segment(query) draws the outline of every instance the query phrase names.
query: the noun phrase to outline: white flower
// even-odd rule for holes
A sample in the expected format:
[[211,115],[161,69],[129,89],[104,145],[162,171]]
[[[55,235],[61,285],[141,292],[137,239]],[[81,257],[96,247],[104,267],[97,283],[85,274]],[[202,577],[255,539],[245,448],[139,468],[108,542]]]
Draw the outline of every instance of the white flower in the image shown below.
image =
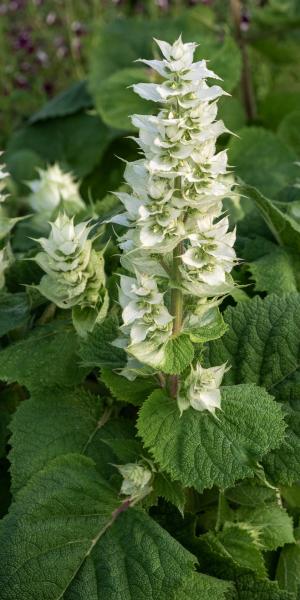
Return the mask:
[[224,374],[226,371],[226,364],[206,369],[204,368],[198,363],[195,369],[191,366],[191,373],[180,387],[177,399],[180,412],[181,413],[191,407],[198,411],[202,411],[206,410],[214,414],[216,409],[221,409],[221,398],[220,387]]
[[11,248],[9,243],[7,243],[0,251],[0,290],[4,288],[5,282],[5,271],[9,268],[13,261],[13,256]]
[[[123,322],[121,330],[128,340],[127,352],[139,361],[155,368],[164,363],[164,351],[172,333],[171,297],[174,284],[173,251],[178,248],[176,285],[185,296],[195,296],[207,302],[220,299],[230,292],[234,284],[229,274],[236,262],[234,249],[235,231],[229,231],[229,221],[222,211],[222,199],[230,195],[233,184],[232,176],[227,172],[227,151],[216,151],[218,137],[228,131],[222,120],[217,119],[217,100],[225,93],[220,85],[209,85],[208,79],[219,79],[207,66],[205,60],[193,61],[196,43],[184,44],[180,36],[173,44],[156,40],[163,56],[161,60],[141,60],[148,66],[158,72],[163,79],[160,83],[143,83],[132,86],[141,97],[161,104],[155,115],[132,115],[132,123],[139,130],[135,140],[140,149],[142,159],[126,165],[125,177],[128,191],[117,194],[126,211],[113,219],[128,228],[119,238],[119,245],[123,253],[120,264],[134,275],[135,284],[121,278],[120,293]],[[155,305],[149,301],[149,293],[142,299],[131,286],[139,287],[141,276],[151,278],[157,296]],[[191,303],[183,301],[184,308],[187,312]],[[183,318],[189,321],[189,315],[184,313]]]
[[140,464],[134,463],[129,463],[124,465],[115,465],[123,477],[123,481],[121,486],[120,493],[123,495],[128,496],[132,499],[142,498],[151,492],[152,488],[151,486],[152,472],[150,469]]
[[[8,195],[4,193],[5,188],[7,187],[7,183],[9,176],[8,172],[4,169],[6,169],[5,165],[1,164],[0,165],[0,203],[4,202],[6,200],[7,196]],[[0,152],[0,157],[3,153],[4,152]]]
[[70,214],[77,212],[85,207],[84,203],[80,196],[78,183],[73,178],[72,173],[63,172],[58,164],[54,164],[46,169],[37,169],[40,178],[26,182],[32,193],[28,197],[28,201],[32,209],[39,213],[45,213],[51,215],[56,208],[60,207]]
[[[48,239],[44,238],[37,240],[42,247],[43,251],[38,253],[34,259],[46,273],[37,287],[43,295],[62,309],[76,308],[74,325],[80,333],[84,335],[84,320],[86,331],[91,330],[96,322],[104,318],[108,307],[108,297],[105,288],[104,260],[101,252],[96,252],[92,247],[93,239],[87,239],[92,228],[87,221],[74,225],[73,219],[62,212],[51,225],[51,231]],[[89,313],[84,309],[90,309]]]

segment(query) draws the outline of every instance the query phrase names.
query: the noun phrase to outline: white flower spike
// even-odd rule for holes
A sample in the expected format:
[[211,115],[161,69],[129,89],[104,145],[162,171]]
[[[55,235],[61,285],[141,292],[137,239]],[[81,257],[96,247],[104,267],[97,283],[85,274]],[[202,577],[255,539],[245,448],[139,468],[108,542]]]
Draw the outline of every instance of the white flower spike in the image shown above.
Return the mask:
[[59,207],[63,209],[67,214],[71,215],[85,208],[85,205],[80,196],[78,183],[74,179],[71,173],[65,172],[60,168],[59,164],[55,164],[44,169],[38,169],[39,178],[31,181],[26,182],[32,193],[28,197],[28,201],[32,209],[36,212],[51,216],[55,209]]
[[[217,101],[225,93],[219,85],[209,85],[208,79],[220,79],[207,66],[205,60],[193,61],[197,44],[183,43],[181,36],[172,44],[155,39],[162,54],[162,60],[141,60],[161,77],[159,83],[141,83],[132,87],[142,98],[157,102],[160,106],[155,115],[132,115],[132,123],[139,130],[135,140],[141,150],[141,159],[126,165],[125,174],[128,192],[117,194],[125,209],[121,218],[128,231],[118,238],[122,254],[121,263],[132,276],[121,275],[120,302],[123,311],[122,342],[130,357],[157,370],[163,370],[168,344],[179,331],[178,316],[174,307],[174,288],[181,294],[183,310],[179,323],[194,323],[195,319],[191,313],[199,302],[209,310],[231,291],[234,285],[230,273],[236,261],[234,249],[235,231],[229,231],[229,221],[223,212],[222,199],[231,195],[234,180],[227,168],[227,151],[216,152],[217,138],[228,130],[222,121],[217,119]],[[191,371],[188,387],[181,386],[179,403],[182,411],[184,406],[213,412],[220,405],[219,377],[224,374],[224,365],[207,371],[199,365]]]

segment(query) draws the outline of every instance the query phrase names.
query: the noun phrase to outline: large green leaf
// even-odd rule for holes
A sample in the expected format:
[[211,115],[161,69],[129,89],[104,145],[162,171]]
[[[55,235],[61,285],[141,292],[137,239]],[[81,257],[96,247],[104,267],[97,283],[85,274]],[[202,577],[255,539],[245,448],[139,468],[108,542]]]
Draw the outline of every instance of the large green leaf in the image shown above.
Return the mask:
[[256,260],[249,263],[248,267],[255,282],[255,290],[278,294],[300,291],[300,258],[297,253],[269,242],[269,252],[265,254]]
[[279,589],[277,582],[265,580],[263,581],[251,575],[245,575],[238,578],[235,582],[238,594],[238,600],[297,600],[294,594]]
[[96,325],[92,333],[88,334],[88,336],[80,341],[79,355],[84,366],[91,369],[95,367],[116,368],[123,367],[126,361],[126,354],[123,349],[113,346],[112,343],[118,336],[118,323],[117,319],[110,315],[105,321],[98,325]]
[[274,481],[289,485],[295,480],[300,478],[300,413],[299,409],[300,373],[299,363],[300,351],[300,295],[295,293],[282,296],[272,295],[263,300],[257,297],[246,303],[240,303],[236,308],[228,308],[225,312],[224,317],[229,329],[221,340],[210,342],[209,347],[209,360],[211,364],[217,364],[221,362],[228,361],[232,368],[225,374],[224,382],[228,385],[239,384],[243,382],[252,382],[263,386],[283,404],[289,426],[284,443],[279,449],[270,453],[264,460],[265,467]]
[[291,148],[299,157],[300,153],[300,110],[294,111],[289,114],[282,120],[278,129],[278,134],[285,144]]
[[51,388],[58,386],[71,386],[80,383],[85,377],[88,370],[78,365],[79,360],[76,354],[78,346],[78,339],[72,326],[67,321],[55,321],[55,322],[35,329],[26,337],[19,341],[10,345],[0,352],[0,379],[9,383],[16,382],[27,387],[30,391]]
[[101,374],[101,379],[105,384],[116,399],[122,402],[130,403],[139,407],[143,402],[158,385],[158,381],[153,378],[145,377],[138,377],[134,380],[130,381],[109,369],[102,369]]
[[60,162],[65,169],[71,170],[80,178],[86,176],[100,161],[106,149],[116,133],[108,129],[97,116],[79,112],[79,113],[61,118],[58,117],[35,123],[17,131],[12,137],[8,145],[6,157],[8,168],[10,168],[10,161],[14,159],[14,154],[22,150],[31,150],[47,162]]
[[274,504],[262,506],[255,508],[242,507],[236,513],[238,522],[245,523],[252,528],[257,534],[257,538],[261,547],[267,550],[274,550],[287,544],[294,543],[293,525],[293,521],[286,511],[278,505]]
[[105,123],[111,127],[131,132],[134,128],[130,119],[130,115],[136,114],[151,114],[157,110],[153,102],[149,102],[142,99],[129,87],[137,83],[149,81],[149,71],[145,69],[132,67],[118,71],[107,78],[101,83],[97,85],[94,94],[95,105],[101,117]]
[[254,187],[242,185],[240,189],[241,192],[254,201],[256,206],[262,215],[273,235],[279,244],[292,248],[298,252],[300,249],[300,224],[287,214],[282,212],[271,200],[264,196]]
[[26,484],[31,477],[51,460],[66,453],[81,453],[94,459],[98,470],[106,478],[112,473],[117,473],[110,463],[116,462],[116,456],[111,449],[110,441],[119,442],[125,439],[127,444],[134,438],[134,429],[132,423],[124,419],[110,419],[110,409],[104,410],[101,399],[80,388],[64,390],[58,388],[52,390],[36,391],[30,399],[23,402],[15,414],[10,427],[13,434],[10,441],[12,448],[10,454],[12,482],[13,491],[17,491]]
[[153,392],[141,408],[138,421],[138,432],[160,466],[174,478],[179,480],[186,486],[193,486],[199,491],[212,486],[227,487],[240,478],[251,476],[256,464],[269,449],[277,447],[283,439],[284,430],[283,419],[280,408],[262,388],[251,385],[222,388],[222,409],[215,417],[206,411],[198,412],[191,408],[183,413],[181,417],[175,400],[169,398],[160,390]]
[[[128,505],[122,504],[115,493],[99,475],[90,459],[77,455],[67,455],[51,462],[46,469],[34,476],[30,484],[18,493],[18,500],[2,523],[1,530],[0,571],[1,593],[2,600],[51,600],[79,598],[83,600],[141,600],[148,598],[155,600],[169,600],[176,597],[178,586],[185,584],[185,579],[192,576],[196,559],[179,544],[144,512],[131,508],[124,512]],[[197,585],[190,599],[198,600]],[[207,587],[207,593],[203,600],[211,598],[211,588]]]
[[297,543],[286,545],[281,551],[278,562],[276,572],[276,578],[281,588],[291,592],[297,593],[300,588],[300,546],[299,541]]
[[0,294],[0,337],[12,330],[25,324],[28,320],[30,312],[29,299],[26,293],[9,294],[4,293]]
[[256,187],[264,194],[268,197],[274,197],[282,188],[295,181],[299,169],[294,163],[297,158],[296,154],[277,137],[274,133],[259,127],[250,127],[239,130],[239,138],[232,138],[229,147],[229,160],[230,164],[236,167],[235,173],[248,184]]
[[87,89],[86,81],[80,81],[75,83],[70,87],[51,99],[37,112],[32,115],[30,119],[30,123],[35,123],[43,120],[70,115],[85,109],[90,109],[93,105],[91,97]]

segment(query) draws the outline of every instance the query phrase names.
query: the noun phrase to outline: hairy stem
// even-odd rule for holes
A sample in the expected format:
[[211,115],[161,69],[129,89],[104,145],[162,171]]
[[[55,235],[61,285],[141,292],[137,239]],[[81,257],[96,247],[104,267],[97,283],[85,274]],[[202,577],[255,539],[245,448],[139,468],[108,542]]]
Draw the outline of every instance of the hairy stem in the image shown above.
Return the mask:
[[252,81],[251,69],[248,52],[246,41],[240,27],[242,12],[241,0],[230,0],[231,13],[235,29],[236,40],[240,48],[243,64],[241,85],[245,110],[249,121],[253,121],[256,117],[256,105]]
[[[177,335],[181,332],[183,312],[183,293],[179,287],[173,287],[171,294],[171,313],[174,317],[173,324],[173,335]],[[183,252],[183,242],[180,242],[176,247],[173,252],[173,278],[175,285],[180,285],[181,277],[180,271],[179,267],[181,262],[181,256]],[[175,374],[170,377],[170,391],[172,396],[176,398],[178,386],[178,378]]]

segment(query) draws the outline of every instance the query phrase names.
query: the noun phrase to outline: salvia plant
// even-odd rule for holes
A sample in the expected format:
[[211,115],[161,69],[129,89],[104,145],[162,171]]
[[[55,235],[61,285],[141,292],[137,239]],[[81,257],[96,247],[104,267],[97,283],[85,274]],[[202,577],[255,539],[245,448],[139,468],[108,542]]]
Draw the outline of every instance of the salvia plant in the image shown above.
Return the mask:
[[[141,59],[148,83],[134,83],[133,89],[145,107],[145,113],[131,116],[139,159],[125,164],[124,184],[115,192],[118,204],[108,201],[113,210],[102,218],[82,201],[78,181],[57,164],[39,170],[37,179],[23,182],[31,192],[21,198],[30,212],[25,219],[14,216],[14,195],[5,166],[0,169],[1,228],[0,269],[1,345],[0,378],[3,383],[3,446],[9,444],[11,491],[0,527],[0,599],[9,600],[299,600],[300,578],[292,572],[300,565],[298,516],[299,512],[300,449],[299,436],[299,342],[300,302],[298,293],[250,298],[242,277],[242,270],[230,206],[241,212],[240,198],[247,195],[260,210],[280,245],[268,239],[264,243],[284,260],[286,238],[296,239],[298,230],[289,213],[282,212],[258,191],[236,180],[222,141],[230,133],[218,115],[219,100],[227,95],[219,78],[200,57],[196,43],[183,43],[181,36],[172,44],[156,39],[156,59]],[[260,255],[250,268],[257,272],[266,255]]]

